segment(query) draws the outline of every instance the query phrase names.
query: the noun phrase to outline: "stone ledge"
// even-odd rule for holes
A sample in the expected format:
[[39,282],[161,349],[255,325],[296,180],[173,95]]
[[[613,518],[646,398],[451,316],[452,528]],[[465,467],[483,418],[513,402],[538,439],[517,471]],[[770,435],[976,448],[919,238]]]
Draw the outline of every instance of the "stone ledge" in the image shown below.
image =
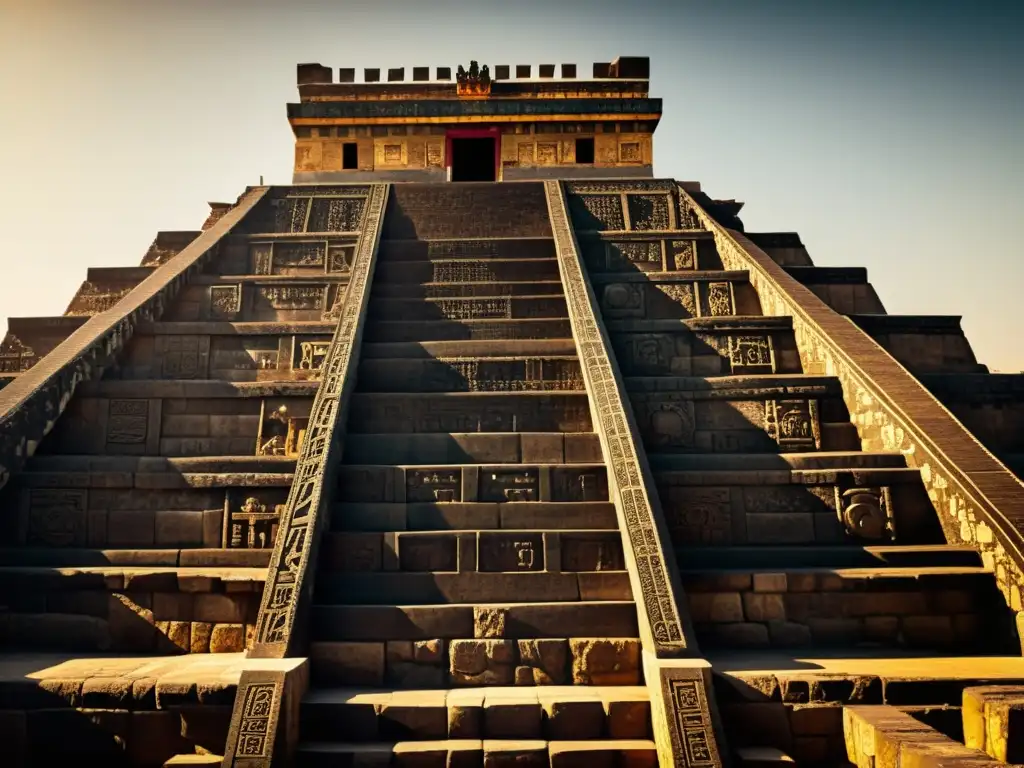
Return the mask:
[[270,550],[230,549],[106,549],[22,548],[0,549],[0,567],[76,568],[130,567],[135,568],[245,569],[259,570],[268,566]]
[[654,284],[673,283],[714,282],[747,282],[749,274],[746,270],[731,271],[721,270],[694,270],[683,272],[642,272],[638,273],[628,272],[591,272],[589,276],[592,284],[596,286],[608,284],[631,283]]
[[1003,765],[979,750],[967,747],[934,730],[912,716],[893,707],[881,706],[858,706],[844,708],[843,719],[848,759],[859,768],[881,768],[890,766],[911,765],[921,768],[940,768],[951,765],[977,767]]
[[605,326],[610,333],[660,333],[689,331],[695,333],[715,333],[755,331],[783,331],[792,329],[792,319],[788,317],[734,315],[691,318],[644,320],[629,319],[605,320]]
[[693,399],[755,399],[796,396],[809,397],[842,397],[842,388],[837,378],[804,374],[768,374],[759,376],[718,376],[713,378],[685,376],[623,376],[627,389],[631,395],[643,392],[666,392],[690,394]]
[[319,386],[319,381],[234,382],[225,380],[190,380],[134,379],[125,380],[105,379],[98,381],[83,382],[79,389],[81,397],[142,398],[198,398],[202,399],[225,398],[304,397],[313,398]]
[[963,693],[962,720],[965,745],[982,751],[1002,763],[1024,764],[1024,687],[1014,686],[987,686],[966,688]]
[[265,335],[290,335],[294,334],[331,335],[336,327],[334,323],[315,321],[260,321],[238,322],[208,321],[160,321],[154,322],[140,323],[136,331],[136,335],[226,335],[230,336]]

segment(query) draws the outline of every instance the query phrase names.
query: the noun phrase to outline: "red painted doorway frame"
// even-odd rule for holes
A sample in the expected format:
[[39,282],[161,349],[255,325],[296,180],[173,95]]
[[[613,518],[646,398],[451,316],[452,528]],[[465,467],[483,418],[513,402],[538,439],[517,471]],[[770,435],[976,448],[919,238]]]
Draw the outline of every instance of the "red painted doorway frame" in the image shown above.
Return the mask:
[[501,181],[501,135],[499,126],[486,126],[471,128],[455,128],[447,129],[445,135],[445,165],[448,170],[450,181],[453,157],[453,140],[465,138],[494,138],[494,175],[495,181]]

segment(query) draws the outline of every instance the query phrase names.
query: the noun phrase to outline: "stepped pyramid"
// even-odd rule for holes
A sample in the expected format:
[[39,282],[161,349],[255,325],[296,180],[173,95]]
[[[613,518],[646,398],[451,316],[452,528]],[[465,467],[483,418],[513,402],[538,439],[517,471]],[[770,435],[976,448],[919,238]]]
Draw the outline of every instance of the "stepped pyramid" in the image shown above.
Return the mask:
[[796,233],[745,233],[738,201],[711,198],[698,183],[656,177],[651,153],[662,101],[649,95],[649,60],[625,56],[579,77],[575,65],[507,66],[380,72],[298,65],[299,103],[287,105],[296,145],[292,185],[248,187],[233,204],[214,203],[200,231],[159,233],[139,267],[93,269],[61,318],[12,318],[0,349],[0,723],[6,765],[461,766],[977,766],[1024,762],[1024,661],[1021,650],[1024,549],[1024,377],[989,373],[975,358],[956,317],[888,316],[862,268],[816,268]]

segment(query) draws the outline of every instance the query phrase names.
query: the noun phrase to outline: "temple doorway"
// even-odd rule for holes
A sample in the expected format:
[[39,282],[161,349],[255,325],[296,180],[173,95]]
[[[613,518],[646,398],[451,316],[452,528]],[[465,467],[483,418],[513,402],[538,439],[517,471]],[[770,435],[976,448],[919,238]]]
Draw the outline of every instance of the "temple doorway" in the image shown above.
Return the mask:
[[495,148],[495,137],[477,137],[451,138],[451,182],[491,182],[496,181]]

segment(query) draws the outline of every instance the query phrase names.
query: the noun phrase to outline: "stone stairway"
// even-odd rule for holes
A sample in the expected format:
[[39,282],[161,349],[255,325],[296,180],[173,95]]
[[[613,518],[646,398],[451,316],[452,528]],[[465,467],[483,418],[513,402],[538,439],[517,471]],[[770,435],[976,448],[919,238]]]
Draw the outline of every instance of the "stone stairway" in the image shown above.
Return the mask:
[[466,185],[393,187],[369,303],[358,374],[345,435],[345,457],[329,531],[320,550],[311,632],[311,690],[303,702],[298,764],[463,765],[655,765],[649,704],[642,678],[637,621],[613,506],[568,320],[542,188],[540,184]]
[[[676,214],[678,230],[667,214],[641,232],[625,231],[642,190],[609,184],[570,183],[574,225],[630,397],[667,519],[700,649],[714,664],[717,697],[730,746],[747,765],[767,747],[802,765],[837,765],[846,762],[841,705],[887,702],[884,691],[897,692],[901,668],[917,674],[916,703],[950,707],[976,670],[981,677],[993,670],[989,657],[1006,662],[1004,678],[1023,673],[1010,615],[992,572],[975,549],[948,545],[919,475],[900,454],[863,451],[836,378],[803,372],[789,318],[762,316],[759,298],[744,271],[724,271],[712,238],[683,207]],[[951,659],[963,669],[956,679],[925,680],[927,664],[906,664],[916,658]],[[653,201],[657,182],[644,192]]]

